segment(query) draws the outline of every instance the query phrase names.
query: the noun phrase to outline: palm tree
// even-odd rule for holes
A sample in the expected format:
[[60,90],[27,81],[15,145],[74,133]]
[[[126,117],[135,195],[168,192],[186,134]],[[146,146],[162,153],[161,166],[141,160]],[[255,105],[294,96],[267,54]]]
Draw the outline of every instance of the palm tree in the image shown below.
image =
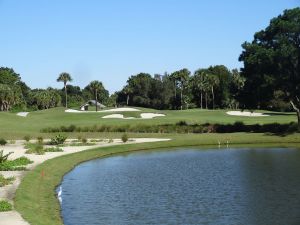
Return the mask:
[[[183,108],[183,92],[186,87],[187,84],[189,79],[190,73],[191,72],[187,69],[184,69],[177,71],[171,74],[172,77],[175,81],[175,92],[176,90],[176,85],[178,81],[180,85],[180,105],[181,111]],[[176,91],[175,94],[176,96]]]
[[216,75],[211,75],[207,78],[209,78],[208,80],[212,95],[212,104],[213,108],[212,106],[213,110],[215,108],[214,104],[215,106],[214,102],[215,98],[214,91],[214,87],[218,86],[219,85],[219,81],[218,77],[214,76]]
[[95,96],[95,100],[96,112],[98,111],[98,106],[97,108],[98,101],[97,96],[98,98],[98,93],[102,88],[103,86],[101,82],[97,81],[92,81],[89,85],[89,87],[91,91],[92,92],[93,92]]
[[123,91],[127,96],[126,103],[127,101],[127,107],[129,103],[130,94],[132,94],[132,88],[128,85],[126,85],[123,90]]
[[171,74],[170,77],[171,81],[174,82],[174,99],[175,109],[177,109],[177,103],[176,105],[177,99],[177,89],[179,77],[178,78],[178,74],[179,73],[175,72]]
[[197,90],[200,90],[200,106],[202,110],[203,108],[203,93],[205,89],[206,83],[206,77],[207,79],[206,73],[200,70],[199,70],[195,72],[195,77],[194,75],[195,81],[194,79],[195,83],[195,84],[197,88]]
[[67,82],[71,82],[72,80],[72,78],[70,74],[65,72],[64,72],[62,73],[61,73],[57,79],[57,82],[62,82],[64,83],[65,97],[65,106],[67,109]]
[[183,108],[183,91],[186,87],[188,83],[190,74],[190,71],[187,69],[182,69],[180,72],[179,78],[180,76],[181,92],[181,111]]

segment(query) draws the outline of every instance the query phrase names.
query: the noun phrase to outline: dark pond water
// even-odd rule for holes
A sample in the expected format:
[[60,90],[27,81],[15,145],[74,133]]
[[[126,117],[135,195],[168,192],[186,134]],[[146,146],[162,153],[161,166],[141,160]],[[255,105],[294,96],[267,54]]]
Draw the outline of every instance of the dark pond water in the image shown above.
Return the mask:
[[81,164],[65,176],[62,183],[62,214],[65,225],[94,225],[99,224],[112,225],[169,224],[214,224],[229,225],[233,224],[244,225],[250,224],[257,225],[293,225],[300,224],[300,151],[293,149],[237,149],[215,150],[181,149],[182,150],[143,152],[95,160]]

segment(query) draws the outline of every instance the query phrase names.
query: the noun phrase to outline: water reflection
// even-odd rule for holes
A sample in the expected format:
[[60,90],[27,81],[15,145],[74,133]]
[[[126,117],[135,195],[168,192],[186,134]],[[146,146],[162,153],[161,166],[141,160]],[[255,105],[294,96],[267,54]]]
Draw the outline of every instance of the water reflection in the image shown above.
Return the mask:
[[63,189],[62,215],[66,225],[97,224],[222,224],[300,224],[300,207],[300,150],[284,149],[240,149],[212,150],[183,149],[175,151],[160,151],[137,153],[90,161],[80,165],[64,177],[62,185]]

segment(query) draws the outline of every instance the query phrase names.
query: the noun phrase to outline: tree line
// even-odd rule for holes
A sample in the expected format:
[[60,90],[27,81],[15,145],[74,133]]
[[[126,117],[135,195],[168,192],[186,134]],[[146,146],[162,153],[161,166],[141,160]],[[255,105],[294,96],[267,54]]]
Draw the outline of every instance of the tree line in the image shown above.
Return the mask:
[[106,103],[109,97],[109,93],[100,81],[92,81],[83,89],[77,86],[73,86],[67,83],[72,81],[71,75],[65,72],[58,75],[57,82],[63,82],[64,87],[62,89],[58,89],[50,87],[46,89],[32,89],[22,81],[20,75],[16,73],[13,69],[5,67],[0,67],[0,111],[21,110],[38,110],[47,109],[60,106],[71,107],[77,107],[89,100],[96,98],[100,99]]
[[149,73],[142,73],[132,76],[128,79],[127,84],[122,90],[116,93],[117,98],[116,100],[118,104],[135,106],[148,107],[159,109],[184,109],[195,108],[197,107],[202,109],[229,108],[239,108],[239,103],[236,98],[239,90],[241,90],[244,84],[244,79],[240,74],[237,69],[230,71],[225,65],[217,65],[195,71],[193,74],[186,68],[176,71],[170,74],[166,73],[162,75],[157,74],[152,77]]

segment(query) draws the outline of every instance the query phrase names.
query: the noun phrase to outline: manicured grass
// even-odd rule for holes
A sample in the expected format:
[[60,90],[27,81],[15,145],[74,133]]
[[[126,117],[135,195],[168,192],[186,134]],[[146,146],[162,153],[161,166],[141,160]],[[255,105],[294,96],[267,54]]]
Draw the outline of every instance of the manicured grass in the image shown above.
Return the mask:
[[[22,139],[26,134],[33,138],[40,136],[49,137],[49,134],[40,134],[41,129],[51,127],[69,126],[72,124],[83,127],[85,126],[102,125],[131,125],[144,124],[148,125],[163,124],[174,124],[180,121],[185,121],[192,124],[196,123],[200,124],[207,123],[217,123],[224,124],[233,123],[240,120],[246,124],[258,124],[276,123],[288,123],[297,121],[296,114],[294,113],[284,113],[264,112],[269,114],[272,116],[264,117],[248,117],[230,116],[226,114],[226,110],[207,110],[193,109],[180,111],[166,110],[162,111],[156,110],[139,108],[142,112],[115,112],[123,114],[127,117],[129,116],[138,117],[143,112],[152,112],[162,113],[166,115],[165,117],[160,117],[152,119],[134,119],[130,120],[114,119],[102,119],[103,116],[113,114],[113,112],[107,113],[65,113],[63,108],[56,108],[52,109],[32,112],[30,112],[27,117],[19,117],[14,113],[0,112],[0,131],[1,137],[8,139]],[[77,137],[80,133],[73,133],[71,137]],[[87,136],[90,137],[102,138],[107,135],[101,136]]]
[[74,168],[78,164],[82,162],[101,157],[106,157],[114,154],[123,153],[140,150],[145,150],[167,148],[186,146],[208,146],[212,148],[217,148],[219,140],[223,148],[228,140],[231,147],[247,146],[247,144],[254,144],[262,146],[290,147],[288,146],[300,147],[300,135],[296,134],[280,137],[272,135],[262,134],[235,133],[233,134],[179,134],[170,136],[166,135],[163,137],[169,137],[174,139],[172,141],[164,142],[148,143],[129,145],[123,145],[100,148],[63,156],[45,162],[26,175],[17,191],[15,201],[15,208],[21,213],[23,217],[33,225],[55,225],[62,224],[60,213],[60,206],[55,193],[55,189],[61,182],[63,175]]

